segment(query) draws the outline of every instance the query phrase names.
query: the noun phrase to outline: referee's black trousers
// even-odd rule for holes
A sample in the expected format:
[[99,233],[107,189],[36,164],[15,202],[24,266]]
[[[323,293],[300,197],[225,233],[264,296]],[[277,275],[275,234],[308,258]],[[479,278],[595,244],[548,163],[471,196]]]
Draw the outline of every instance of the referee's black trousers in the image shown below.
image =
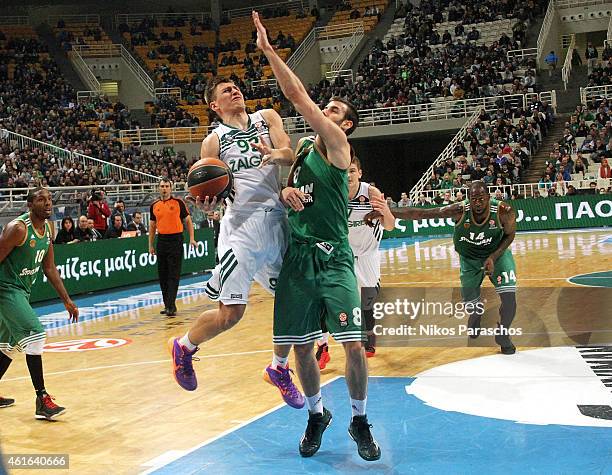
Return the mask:
[[182,234],[174,235],[158,235],[156,255],[157,253],[157,263],[160,286],[162,292],[165,309],[176,311],[176,304],[175,302],[179,285],[183,256],[183,239]]

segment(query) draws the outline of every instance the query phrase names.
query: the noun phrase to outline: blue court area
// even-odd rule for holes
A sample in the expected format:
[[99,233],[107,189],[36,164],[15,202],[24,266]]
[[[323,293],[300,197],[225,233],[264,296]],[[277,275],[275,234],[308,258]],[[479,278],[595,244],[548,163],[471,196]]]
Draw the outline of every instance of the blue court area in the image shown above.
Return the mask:
[[412,384],[413,378],[374,378],[370,378],[368,412],[374,434],[382,449],[382,458],[376,462],[365,462],[356,454],[356,446],[347,433],[350,411],[344,378],[334,380],[323,388],[324,405],[333,412],[333,422],[325,433],[321,449],[314,457],[307,459],[299,457],[298,444],[306,425],[307,414],[305,410],[298,411],[285,406],[270,413],[187,454],[154,472],[158,474],[272,474],[369,473],[373,474],[442,473],[464,474],[469,473],[489,474],[526,473],[569,474],[612,473],[612,430],[605,428],[550,425],[530,425],[439,410],[424,404],[421,400],[406,393],[406,386]]

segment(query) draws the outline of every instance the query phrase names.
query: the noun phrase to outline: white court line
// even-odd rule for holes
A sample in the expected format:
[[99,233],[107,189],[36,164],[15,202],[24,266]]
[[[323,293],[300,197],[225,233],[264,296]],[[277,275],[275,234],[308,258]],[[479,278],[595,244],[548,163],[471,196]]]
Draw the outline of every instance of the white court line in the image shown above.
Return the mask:
[[[128,367],[171,362],[171,359],[165,359],[163,360],[153,360],[120,364],[82,368],[53,372],[45,372],[45,377],[48,376],[60,375],[100,370]],[[263,350],[255,350],[240,352],[197,356],[201,359],[209,359],[230,357],[241,356],[245,356],[254,354],[267,353],[272,352],[273,348]],[[5,378],[0,381],[0,383],[11,381],[29,380],[30,376],[22,376],[24,377]],[[328,347],[338,347],[342,344],[333,344]]]
[[[156,458],[142,464],[141,465],[145,467],[152,467],[141,473],[141,475],[146,475],[158,470],[171,463],[227,435],[280,409],[288,405],[282,403],[252,418],[209,439],[198,445],[184,451],[178,451],[174,450],[161,454]],[[322,387],[342,377],[341,376],[337,376],[321,384]],[[159,460],[164,462],[155,462]]]
[[[568,277],[565,280],[570,284],[577,286],[596,288],[606,288],[608,287],[597,285],[592,285],[584,284],[576,282],[572,282],[571,279],[578,277],[583,277],[588,280],[605,279],[610,279],[610,276],[589,276],[589,272],[584,274],[580,274]],[[598,271],[593,273],[609,272],[610,271]]]
[[[117,368],[128,367],[152,364],[167,363],[171,362],[171,359],[166,359],[162,360],[154,360],[128,363],[93,367],[75,369],[62,371],[45,373],[45,376],[61,375],[82,372]],[[260,353],[273,352],[272,348],[265,350],[255,350],[243,352],[197,356],[201,359],[209,359],[227,357],[251,355]],[[30,380],[29,376],[25,376],[23,377],[19,377],[2,379],[2,382],[7,381],[15,381],[27,379]]]

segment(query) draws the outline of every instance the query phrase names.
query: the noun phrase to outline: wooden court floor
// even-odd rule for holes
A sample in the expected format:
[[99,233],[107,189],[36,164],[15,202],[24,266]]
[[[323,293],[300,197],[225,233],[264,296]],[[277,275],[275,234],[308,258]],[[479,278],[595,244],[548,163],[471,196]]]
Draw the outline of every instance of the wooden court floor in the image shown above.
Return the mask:
[[[0,394],[18,400],[15,406],[1,410],[0,441],[4,454],[69,453],[70,472],[107,474],[136,473],[146,470],[148,462],[168,452],[187,450],[277,406],[281,401],[276,389],[263,382],[260,374],[271,358],[272,298],[255,286],[244,319],[237,327],[204,345],[198,354],[201,360],[195,364],[199,382],[198,390],[190,393],[179,388],[172,377],[166,343],[170,336],[183,334],[201,311],[213,307],[203,294],[180,305],[178,316],[169,318],[159,314],[160,306],[139,309],[112,319],[107,318],[61,329],[48,340],[52,342],[81,338],[127,338],[133,342],[121,347],[96,351],[65,353],[49,353],[44,357],[47,390],[69,410],[59,421],[51,423],[34,420],[34,396],[23,356],[19,355],[0,384]],[[573,275],[612,270],[612,230],[598,230],[583,232],[519,234],[513,246],[519,285],[527,287],[558,287],[573,286],[565,280]],[[399,243],[381,253],[383,286],[456,286],[458,282],[458,260],[450,238],[438,238],[411,244]],[[379,348],[376,357],[369,360],[370,375],[413,376],[422,371],[446,363],[495,353],[497,348]],[[322,382],[343,374],[344,360],[340,347],[333,346],[331,362],[323,374]],[[18,473],[41,473],[21,469]]]

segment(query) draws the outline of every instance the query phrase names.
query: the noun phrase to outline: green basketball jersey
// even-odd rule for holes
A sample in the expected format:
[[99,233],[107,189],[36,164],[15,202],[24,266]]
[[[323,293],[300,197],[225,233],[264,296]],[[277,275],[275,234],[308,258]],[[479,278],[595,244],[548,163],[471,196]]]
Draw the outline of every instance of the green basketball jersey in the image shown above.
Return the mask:
[[500,202],[492,198],[490,202],[488,215],[481,224],[476,223],[473,217],[468,199],[463,202],[464,208],[463,216],[455,226],[453,238],[455,249],[461,256],[472,259],[486,259],[497,249],[504,235],[504,232],[498,217],[498,206]]
[[299,212],[289,210],[288,216],[292,237],[300,241],[335,242],[348,242],[348,175],[346,170],[341,170],[326,161],[317,149],[314,143],[314,138],[309,137],[304,142],[296,160],[293,173],[293,181],[292,186],[301,190],[305,195],[304,209]]
[[51,233],[49,224],[45,220],[45,231],[42,236],[38,234],[31,222],[29,213],[25,213],[15,220],[23,222],[26,226],[26,237],[24,242],[13,249],[0,265],[0,289],[7,290],[19,290],[24,292],[29,295],[32,287],[35,281],[42,262],[48,251],[51,241]]

